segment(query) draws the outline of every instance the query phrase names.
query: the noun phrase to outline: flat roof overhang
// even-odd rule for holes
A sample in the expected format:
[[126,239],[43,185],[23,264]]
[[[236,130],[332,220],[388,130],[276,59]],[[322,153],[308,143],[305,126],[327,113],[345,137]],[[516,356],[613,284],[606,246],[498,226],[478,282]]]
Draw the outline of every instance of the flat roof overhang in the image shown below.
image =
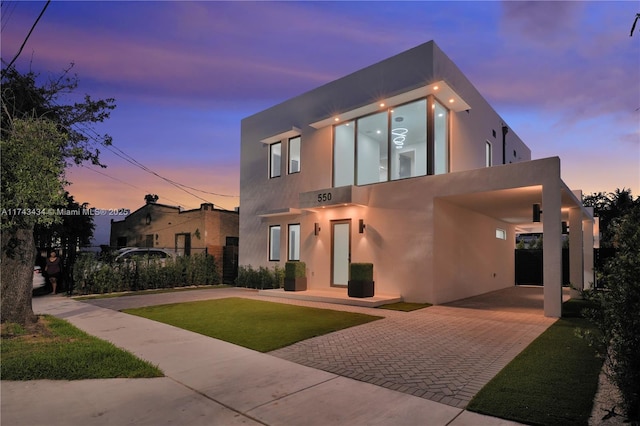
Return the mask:
[[[472,211],[516,225],[519,233],[527,233],[542,232],[542,222],[533,222],[533,204],[542,204],[542,185],[533,185],[533,186],[460,194],[438,197],[443,200]],[[563,221],[569,221],[569,210],[577,207],[582,209],[584,219],[591,219],[592,216],[575,194],[564,183],[561,192],[561,215]],[[544,206],[542,206],[542,215],[544,215]]]
[[374,102],[346,111],[338,111],[330,116],[309,124],[312,128],[319,129],[335,124],[371,114],[380,110],[399,105],[418,99],[426,97],[433,94],[437,100],[451,110],[457,112],[463,111],[472,109],[461,96],[457,94],[453,88],[443,80],[441,80],[391,97],[382,97]]
[[302,211],[296,208],[284,208],[280,209],[276,209],[262,212],[257,215],[258,217],[267,218],[271,217],[288,216],[292,216],[299,215]]

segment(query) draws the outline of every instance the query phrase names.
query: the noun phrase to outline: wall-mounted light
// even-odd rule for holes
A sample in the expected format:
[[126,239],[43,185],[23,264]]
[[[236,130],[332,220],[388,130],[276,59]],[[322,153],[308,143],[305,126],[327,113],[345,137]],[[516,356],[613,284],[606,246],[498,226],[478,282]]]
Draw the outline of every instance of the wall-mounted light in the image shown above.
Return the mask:
[[317,223],[314,223],[314,234],[315,236],[319,235],[321,229],[319,223],[315,222]]
[[363,219],[359,219],[359,232],[360,234],[364,233],[364,228],[365,230],[366,226]]
[[532,214],[533,218],[533,222],[540,222],[542,212],[540,204],[533,204],[533,209]]

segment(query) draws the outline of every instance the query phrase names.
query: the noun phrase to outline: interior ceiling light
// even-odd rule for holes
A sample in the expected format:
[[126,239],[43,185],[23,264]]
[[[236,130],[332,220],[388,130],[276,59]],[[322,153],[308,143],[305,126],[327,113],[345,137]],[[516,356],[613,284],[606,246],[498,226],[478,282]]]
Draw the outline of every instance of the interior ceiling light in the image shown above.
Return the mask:
[[340,121],[339,120],[339,117],[335,117],[334,120],[336,122]]
[[450,100],[449,98],[449,103],[453,103],[454,101],[454,100],[452,97]]
[[435,85],[437,86],[433,86],[433,90],[436,91],[439,89],[439,86]]
[[384,107],[386,105],[384,103],[380,103],[379,105],[380,107]]

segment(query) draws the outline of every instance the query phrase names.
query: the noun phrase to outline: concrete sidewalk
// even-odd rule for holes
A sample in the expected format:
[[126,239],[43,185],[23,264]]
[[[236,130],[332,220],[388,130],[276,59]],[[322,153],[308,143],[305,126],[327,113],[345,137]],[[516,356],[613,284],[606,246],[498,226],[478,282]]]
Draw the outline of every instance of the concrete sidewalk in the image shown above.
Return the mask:
[[63,381],[2,382],[1,412],[3,425],[159,425],[163,424],[204,425],[264,424],[269,425],[475,425],[512,425],[517,423],[480,415],[450,406],[312,368],[167,325],[59,296],[48,296],[34,299],[34,311],[40,314],[47,313],[66,320],[90,334],[109,341],[160,367],[167,377],[152,379],[123,379]]

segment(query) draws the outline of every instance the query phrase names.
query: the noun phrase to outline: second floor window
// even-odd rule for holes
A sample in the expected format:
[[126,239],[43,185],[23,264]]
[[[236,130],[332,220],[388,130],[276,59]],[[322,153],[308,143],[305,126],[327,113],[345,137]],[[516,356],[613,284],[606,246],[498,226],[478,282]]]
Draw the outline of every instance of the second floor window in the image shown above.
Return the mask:
[[301,156],[300,151],[301,137],[297,136],[289,139],[289,143],[288,147],[289,151],[288,160],[288,173],[291,174],[300,172],[301,168]]
[[336,125],[333,129],[333,186],[362,185],[427,175],[449,173],[449,110],[433,96],[424,98]]
[[282,146],[281,142],[277,142],[270,145],[270,160],[269,167],[270,171],[269,174],[270,178],[281,177],[281,164]]

